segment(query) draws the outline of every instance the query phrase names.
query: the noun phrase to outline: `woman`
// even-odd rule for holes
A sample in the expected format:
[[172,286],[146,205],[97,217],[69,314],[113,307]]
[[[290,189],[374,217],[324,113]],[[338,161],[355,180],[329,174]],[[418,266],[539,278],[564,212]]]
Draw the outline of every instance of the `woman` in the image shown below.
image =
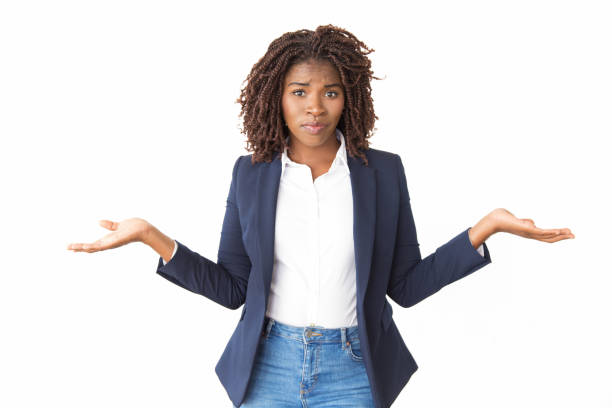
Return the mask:
[[244,304],[241,317],[215,370],[235,407],[312,406],[389,407],[417,368],[393,321],[387,295],[402,307],[408,307],[491,262],[485,240],[494,233],[505,232],[550,243],[574,237],[569,229],[540,229],[529,219],[518,219],[505,209],[497,208],[426,257],[421,259],[403,166],[399,155],[370,148],[368,141],[376,118],[371,97],[372,64],[366,55],[373,51],[347,31],[330,25],[285,34],[272,42],[266,53],[253,67],[239,98],[249,154],[238,158],[233,168],[217,264],[165,235],[143,219],[135,218],[120,222],[100,221],[101,225],[113,232],[92,244],[69,244],[72,251],[96,252],[138,241],[151,246],[160,256],[157,272],[168,280],[234,310]]

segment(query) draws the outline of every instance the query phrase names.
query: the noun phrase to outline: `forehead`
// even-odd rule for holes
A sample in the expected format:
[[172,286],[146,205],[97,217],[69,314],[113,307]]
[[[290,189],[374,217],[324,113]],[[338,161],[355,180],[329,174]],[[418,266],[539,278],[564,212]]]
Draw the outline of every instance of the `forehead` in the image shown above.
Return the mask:
[[286,84],[292,81],[305,82],[305,83],[321,81],[327,82],[329,81],[340,82],[340,76],[334,65],[328,61],[322,61],[308,60],[310,61],[301,62],[290,66],[285,76],[285,84]]

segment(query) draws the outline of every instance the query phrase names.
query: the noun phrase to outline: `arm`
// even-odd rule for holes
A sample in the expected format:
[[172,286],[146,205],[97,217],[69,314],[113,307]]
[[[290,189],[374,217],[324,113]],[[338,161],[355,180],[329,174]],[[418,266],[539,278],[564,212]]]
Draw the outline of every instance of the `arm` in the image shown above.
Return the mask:
[[[233,168],[232,179],[228,196],[218,253],[218,262],[216,263],[191,250],[176,239],[176,254],[164,265],[164,257],[160,256],[157,269],[157,273],[172,282],[192,292],[200,294],[230,309],[236,309],[245,303],[246,295],[246,290],[251,267],[251,263],[242,242],[242,234],[236,201],[236,189],[238,165],[241,158],[238,158]],[[160,239],[158,234],[154,232],[143,242],[148,244]],[[169,259],[172,248],[171,240],[169,240],[166,248]]]
[[[484,222],[472,228],[480,235],[475,235],[473,244],[470,238],[470,227],[463,231],[425,258],[421,258],[414,220],[411,209],[404,168],[400,157],[397,155],[397,166],[400,194],[400,212],[398,222],[395,248],[390,279],[388,284],[387,293],[396,303],[403,307],[410,307],[438,291],[445,286],[472,273],[491,262],[488,248],[484,241],[479,242],[480,238],[487,236],[484,227],[488,224]],[[474,248],[483,245],[484,257]]]
[[[178,245],[175,240],[174,243],[174,249],[172,255],[171,254],[170,261],[174,256],[178,248]],[[163,259],[163,266],[164,265],[166,265],[169,261],[170,260],[166,261],[166,259]],[[163,258],[163,256],[161,257]]]
[[[157,252],[160,256],[164,264],[165,265],[174,255],[176,251],[176,242],[164,234],[155,227],[153,225],[149,224],[143,235],[142,242],[149,246]],[[175,246],[174,250],[171,249]]]

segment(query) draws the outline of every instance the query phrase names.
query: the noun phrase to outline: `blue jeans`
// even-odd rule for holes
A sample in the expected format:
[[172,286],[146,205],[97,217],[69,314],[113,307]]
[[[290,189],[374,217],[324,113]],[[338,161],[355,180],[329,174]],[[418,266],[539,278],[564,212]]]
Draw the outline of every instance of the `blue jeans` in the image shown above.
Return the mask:
[[369,383],[360,349],[357,326],[342,328],[330,329],[317,326],[307,327],[298,327],[284,324],[266,317],[263,334],[262,332],[253,370],[244,401],[239,408],[282,407],[300,408],[345,407],[359,408],[374,407]]

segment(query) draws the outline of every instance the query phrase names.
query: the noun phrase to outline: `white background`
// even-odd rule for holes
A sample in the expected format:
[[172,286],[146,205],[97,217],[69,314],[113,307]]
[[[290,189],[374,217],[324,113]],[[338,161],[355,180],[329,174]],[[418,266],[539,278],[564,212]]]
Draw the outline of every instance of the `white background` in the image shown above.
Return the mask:
[[155,273],[159,255],[141,243],[92,254],[67,251],[70,242],[92,242],[106,233],[97,220],[141,217],[215,262],[234,160],[246,152],[235,101],[246,76],[272,40],[287,32],[332,23],[348,30],[376,50],[371,56],[375,75],[387,78],[373,83],[377,121],[372,147],[402,155],[423,257],[499,206],[544,228],[570,227],[577,238],[551,244],[499,233],[487,239],[493,263],[407,310],[392,302],[396,324],[420,367],[397,399],[393,407],[612,407],[612,345],[609,248],[610,148],[604,148],[612,135],[612,14],[606,1],[452,1],[372,2],[342,1],[213,3],[177,1],[18,1],[0,2],[0,95],[2,254],[0,298],[0,407],[231,407],[231,402],[213,370],[241,314],[174,285]]

